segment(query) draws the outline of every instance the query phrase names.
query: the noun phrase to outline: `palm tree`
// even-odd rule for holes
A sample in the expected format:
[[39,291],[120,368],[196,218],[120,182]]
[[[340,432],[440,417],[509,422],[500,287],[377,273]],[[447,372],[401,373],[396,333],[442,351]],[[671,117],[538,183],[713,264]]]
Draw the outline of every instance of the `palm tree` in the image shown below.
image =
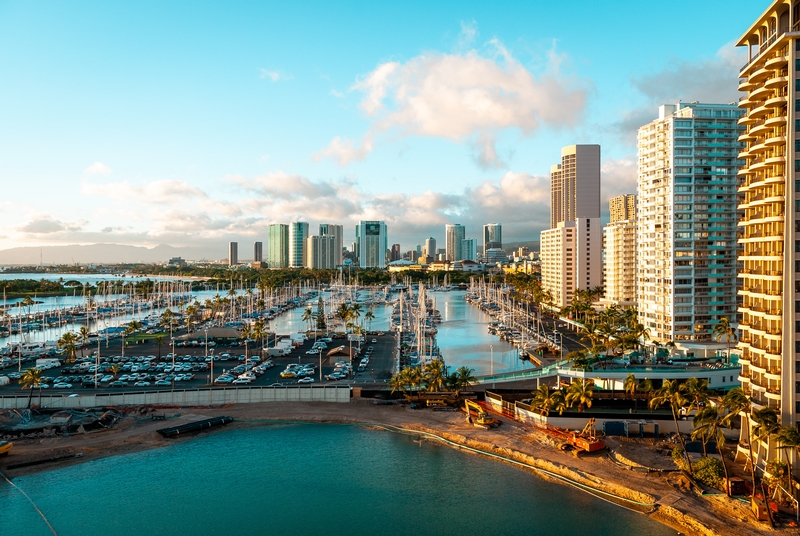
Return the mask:
[[724,428],[726,428],[726,411],[724,407],[720,406],[708,406],[697,412],[693,419],[693,429],[691,437],[694,441],[700,438],[703,444],[704,452],[706,456],[706,444],[713,439],[716,445],[718,454],[720,455],[725,474],[725,493],[730,496],[729,474],[728,472],[723,449],[725,444]]
[[[787,449],[794,449],[798,455],[800,452],[800,430],[794,426],[783,426],[776,432],[775,436],[778,443],[778,449],[784,450]],[[794,497],[794,490],[790,457],[787,454],[788,482],[788,486],[787,488]]]
[[594,380],[578,379],[571,384],[567,390],[565,401],[568,407],[572,407],[576,403],[578,403],[578,411],[583,412],[585,406],[591,409],[592,403],[592,397],[594,390]]
[[338,318],[344,326],[345,326],[350,317],[350,310],[349,306],[345,303],[341,303],[334,314],[335,318]]
[[649,406],[654,409],[669,403],[676,429],[676,433],[681,444],[690,474],[694,476],[689,456],[686,450],[684,440],[679,428],[677,416],[681,408],[688,404],[689,400],[686,396],[686,386],[677,380],[673,380],[665,379],[662,388],[657,391],[655,396],[650,401]]
[[723,316],[713,330],[713,334],[718,340],[722,341],[723,339],[727,341],[728,350],[727,353],[727,362],[730,363],[731,341],[736,339],[735,329],[731,326],[728,318]]
[[728,391],[723,399],[723,406],[730,411],[726,417],[726,425],[729,424],[734,417],[744,413],[744,418],[741,423],[748,425],[748,434],[747,432],[752,489],[751,500],[754,496],[755,490],[755,474],[751,432],[749,429],[750,415],[752,409],[752,405],[750,400],[741,387],[737,387]]
[[22,389],[30,389],[29,399],[27,408],[31,408],[33,389],[38,388],[40,389],[40,397],[41,395],[42,375],[42,371],[37,368],[28,368],[20,375],[19,383],[22,385]]
[[252,324],[251,331],[252,337],[260,342],[259,358],[263,358],[264,337],[268,332],[264,321],[259,319]]
[[638,411],[638,399],[635,398],[636,391],[639,385],[638,382],[633,374],[628,374],[624,382],[623,388],[626,393],[630,394],[631,398],[634,399],[635,405],[635,410]]
[[444,381],[444,377],[446,376],[446,372],[443,361],[433,360],[425,364],[424,369],[424,378],[428,391],[441,391]]
[[161,351],[166,335],[165,333],[157,333],[154,337],[158,350],[158,358],[160,361],[161,357]]
[[699,379],[694,377],[688,379],[685,383],[686,393],[689,398],[693,401],[697,411],[699,412],[702,404],[704,404],[709,399],[710,393],[708,389],[708,379]]
[[752,412],[752,418],[755,424],[753,427],[752,432],[755,439],[760,442],[767,442],[780,430],[779,417],[778,412],[774,408],[768,407],[763,408]]
[[74,334],[70,332],[65,332],[57,342],[57,346],[64,349],[68,355],[68,362],[74,362],[76,358],[77,345],[78,337]]
[[375,316],[371,308],[365,313],[364,319],[366,320],[368,324],[368,328],[371,332],[371,329],[372,323],[375,317]]
[[541,410],[542,416],[547,417],[551,411],[556,410],[561,415],[566,408],[565,397],[562,389],[553,389],[552,391],[548,385],[542,384],[537,390],[533,392],[534,396],[532,403],[533,408]]
[[476,379],[473,374],[474,370],[471,368],[464,366],[457,368],[455,373],[457,376],[457,382],[458,390],[463,390],[468,389],[471,385],[475,383]]
[[407,379],[401,372],[392,376],[388,383],[391,388],[392,388],[391,392],[392,394],[398,390],[405,394],[406,392],[406,388],[408,384]]
[[86,326],[81,326],[78,332],[78,336],[82,342],[82,356],[85,355],[85,348],[88,344],[89,336],[90,332]]
[[354,320],[355,323],[357,323],[361,315],[361,306],[357,303],[356,303],[349,307],[350,311],[350,318]]
[[306,323],[307,331],[311,330],[310,329],[310,324],[313,317],[313,314],[310,307],[304,310],[301,320]]

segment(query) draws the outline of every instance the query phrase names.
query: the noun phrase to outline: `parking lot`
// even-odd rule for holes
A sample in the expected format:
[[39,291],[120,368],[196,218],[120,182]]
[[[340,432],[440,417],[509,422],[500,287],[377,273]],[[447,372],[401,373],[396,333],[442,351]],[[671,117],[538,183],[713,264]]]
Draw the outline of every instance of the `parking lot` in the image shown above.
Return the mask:
[[[162,346],[160,358],[158,346],[152,342],[126,346],[123,358],[120,339],[110,341],[107,348],[103,342],[100,355],[100,367],[95,374],[96,360],[94,356],[78,357],[77,363],[64,365],[41,372],[49,392],[76,393],[86,390],[108,392],[198,388],[208,386],[212,369],[216,386],[236,387],[303,384],[361,384],[384,383],[393,373],[395,338],[393,333],[374,332],[367,335],[359,353],[357,341],[351,342],[354,352],[351,371],[347,354],[327,356],[332,349],[342,346],[349,350],[351,343],[346,339],[332,339],[322,351],[308,354],[314,345],[313,337],[292,350],[288,356],[267,357],[267,351],[260,357],[255,342],[247,348],[242,344],[217,346],[207,351],[204,346],[176,347],[174,359],[171,353],[171,346]],[[20,388],[16,381],[17,366],[13,364],[0,372],[0,376],[10,376],[12,384],[0,388],[0,394],[11,392],[18,395]],[[305,368],[302,374],[288,374],[287,369],[290,365],[294,369]],[[368,360],[363,367],[359,366],[366,356]],[[32,365],[23,363],[23,370]],[[116,374],[111,367],[118,367]],[[341,376],[334,375],[337,370]]]

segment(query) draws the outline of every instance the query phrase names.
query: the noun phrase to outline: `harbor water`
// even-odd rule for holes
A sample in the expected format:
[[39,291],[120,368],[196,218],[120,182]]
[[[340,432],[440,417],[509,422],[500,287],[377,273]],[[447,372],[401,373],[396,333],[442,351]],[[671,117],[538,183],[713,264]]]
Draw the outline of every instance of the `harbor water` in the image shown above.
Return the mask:
[[[59,536],[238,534],[347,534],[355,536],[433,534],[439,536],[472,534],[493,535],[572,534],[662,536],[676,532],[645,517],[565,486],[546,482],[525,471],[404,435],[340,425],[278,425],[209,434],[164,448],[97,460],[57,470],[17,478],[12,481],[33,500]],[[0,479],[0,533],[4,536],[44,536],[52,533],[40,515],[20,492]]]

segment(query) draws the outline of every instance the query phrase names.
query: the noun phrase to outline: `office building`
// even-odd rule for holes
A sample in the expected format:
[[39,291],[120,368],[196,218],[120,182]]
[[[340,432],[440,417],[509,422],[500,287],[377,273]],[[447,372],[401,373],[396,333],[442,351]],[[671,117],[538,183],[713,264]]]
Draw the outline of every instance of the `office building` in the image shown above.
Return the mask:
[[465,227],[460,224],[447,224],[445,231],[445,243],[446,255],[445,259],[451,261],[462,260],[461,249],[461,244],[465,237]]
[[474,238],[466,238],[462,240],[460,248],[461,254],[461,258],[458,260],[463,260],[476,261],[477,258],[476,241]]
[[556,228],[559,222],[567,222],[574,221],[578,218],[600,218],[600,145],[571,145],[563,148],[561,152],[561,163],[551,166],[551,205],[550,224],[551,228]]
[[364,268],[386,268],[386,257],[388,241],[386,224],[382,221],[361,221],[356,227],[356,243],[359,267]]
[[636,220],[636,195],[623,195],[609,199],[609,207],[612,221],[604,228],[604,296],[607,304],[625,308],[636,307],[636,235],[637,231]]
[[238,257],[238,242],[229,242],[228,262],[229,266],[234,266],[239,264]]
[[261,263],[263,260],[263,246],[262,242],[258,241],[254,243],[254,253],[253,262]]
[[[334,235],[323,235],[321,236],[310,236],[305,239],[305,253],[306,257],[304,267],[312,269],[333,269],[337,267],[336,259],[337,245],[337,237]],[[341,248],[338,250],[341,255]]]
[[634,221],[636,218],[636,197],[633,193],[619,196],[609,199],[609,206],[610,222],[623,221]]
[[285,224],[270,224],[268,230],[268,264],[270,268],[285,268],[289,266],[289,226]]
[[335,248],[335,266],[341,266],[343,258],[343,226],[334,224],[320,224],[319,229],[319,236],[334,236],[336,241]]
[[[739,256],[740,336],[738,346],[742,368],[739,376],[744,392],[750,397],[754,411],[768,406],[777,410],[781,426],[797,426],[800,422],[800,312],[800,185],[800,96],[797,85],[800,78],[800,34],[796,30],[800,16],[800,9],[795,1],[779,0],[772,3],[739,40],[737,46],[746,47],[746,62],[739,74],[739,88],[745,95],[738,103],[745,115],[738,122],[747,128],[738,138],[746,144],[738,155],[744,162],[738,173],[741,215],[738,226],[740,249]],[[792,449],[777,450],[774,439],[754,441],[752,445],[756,463],[763,469],[765,461],[790,456],[795,477],[800,473],[797,453]],[[743,424],[738,456],[740,460],[748,456],[746,431],[756,424],[751,420],[748,427]]]
[[483,226],[483,251],[484,257],[489,249],[502,249],[502,225],[498,223],[490,223]]
[[736,324],[737,200],[736,188],[738,139],[741,128],[737,123],[741,113],[734,104],[716,104],[681,103],[660,106],[657,119],[638,130],[637,233],[637,306],[640,322],[649,329],[651,340],[663,342],[673,341],[685,352],[701,356],[721,346],[713,338],[713,329],[723,317]]
[[551,229],[542,231],[540,237],[542,281],[543,290],[551,292],[554,307],[560,308],[570,304],[576,291],[602,286],[602,235],[600,221],[600,145],[570,145],[561,150],[561,163],[551,167]]
[[401,259],[400,244],[393,244],[391,247],[389,257],[389,262],[393,262]]
[[437,251],[436,250],[436,238],[430,237],[425,240],[425,245],[422,253],[426,256],[432,257],[432,258],[436,256]]
[[309,224],[306,222],[291,222],[289,225],[289,267],[298,268],[304,266],[306,256],[305,253],[306,239],[309,235]]

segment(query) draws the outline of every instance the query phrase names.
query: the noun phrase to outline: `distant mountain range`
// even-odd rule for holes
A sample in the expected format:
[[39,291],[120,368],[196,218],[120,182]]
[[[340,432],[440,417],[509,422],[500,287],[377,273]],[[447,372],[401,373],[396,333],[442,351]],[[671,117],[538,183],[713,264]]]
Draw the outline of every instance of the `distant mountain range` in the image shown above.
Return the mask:
[[[180,257],[186,260],[218,260],[223,258],[218,253],[225,250],[219,247],[175,247],[163,244],[151,248],[109,243],[98,244],[32,247],[22,247],[0,250],[0,266],[23,266],[84,264],[163,263],[174,257]],[[539,241],[505,242],[502,248],[508,253],[515,251],[520,247],[527,247],[532,251],[539,251]],[[246,263],[249,259],[242,258]]]
[[32,247],[22,247],[0,250],[0,266],[19,265],[32,266],[36,265],[103,264],[134,263],[148,263],[165,262],[174,257],[181,257],[187,260],[194,260],[211,259],[208,248],[190,247],[175,247],[167,245],[159,245],[153,248],[116,244],[104,244]]

